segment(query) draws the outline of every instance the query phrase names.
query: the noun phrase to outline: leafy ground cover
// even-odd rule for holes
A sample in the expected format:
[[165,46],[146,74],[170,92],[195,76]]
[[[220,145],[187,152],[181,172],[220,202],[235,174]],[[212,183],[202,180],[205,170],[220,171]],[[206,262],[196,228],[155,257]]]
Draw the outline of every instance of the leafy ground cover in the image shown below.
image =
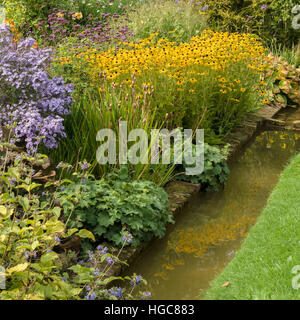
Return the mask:
[[245,300],[252,299],[256,300],[299,299],[297,276],[300,258],[299,244],[300,234],[300,225],[299,210],[300,200],[299,196],[300,188],[300,155],[296,155],[291,161],[280,177],[278,184],[274,189],[269,199],[266,207],[263,211],[256,224],[251,228],[247,237],[244,241],[241,248],[222,273],[213,282],[211,287],[206,293],[204,298],[221,300],[226,299],[238,299]]

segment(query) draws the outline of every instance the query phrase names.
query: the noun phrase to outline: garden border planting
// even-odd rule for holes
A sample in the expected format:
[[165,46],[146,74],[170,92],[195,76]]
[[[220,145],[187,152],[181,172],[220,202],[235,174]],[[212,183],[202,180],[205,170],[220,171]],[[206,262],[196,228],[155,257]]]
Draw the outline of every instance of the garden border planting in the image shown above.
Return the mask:
[[[283,107],[272,104],[270,105],[266,105],[261,109],[254,113],[248,115],[247,120],[242,125],[235,127],[225,140],[225,143],[229,143],[230,145],[229,149],[228,162],[232,161],[232,160],[237,153],[245,144],[249,142],[256,132],[264,125],[269,125],[273,123],[274,117]],[[200,191],[202,185],[179,181],[172,181],[165,186],[165,191],[167,192],[169,199],[169,209],[174,217],[181,212],[182,208],[187,204],[194,194]],[[145,248],[151,244],[151,240],[150,242],[142,244],[135,248],[127,247],[122,250],[120,257],[122,261],[128,264],[132,263]],[[115,262],[109,271],[109,276],[118,276],[126,269],[126,265],[122,265]],[[120,250],[106,242],[101,245],[108,247],[110,251],[115,254]]]
[[[204,290],[226,270],[236,251],[244,245],[240,240],[248,237],[249,225],[255,223],[278,179],[283,168],[298,148],[300,141],[300,48],[296,1],[270,0],[231,1],[227,0],[47,0],[0,0],[0,300],[147,300],[151,298],[202,299]],[[278,239],[291,237],[290,242],[299,245],[297,231],[285,234],[294,227],[283,209],[276,221],[261,237],[270,237],[269,245],[280,245]],[[281,279],[279,290],[263,283],[259,291],[240,288],[231,295],[238,299],[249,293],[250,299],[282,297],[286,291],[286,283]],[[283,187],[282,208],[293,209],[286,205],[291,187],[291,198],[297,190],[287,182]],[[300,270],[293,256],[287,256],[288,262],[295,262],[291,277]],[[277,265],[270,255],[271,268],[275,275]],[[277,253],[279,260],[290,252],[287,245],[283,254]],[[286,221],[290,224],[280,231],[278,225]],[[254,251],[260,254],[263,249],[257,242]],[[197,259],[208,254],[210,262]],[[221,288],[231,288],[230,279]],[[264,260],[258,267],[269,269]],[[278,227],[279,236],[271,234]],[[270,196],[275,198],[278,186]],[[220,246],[227,240],[229,247]]]

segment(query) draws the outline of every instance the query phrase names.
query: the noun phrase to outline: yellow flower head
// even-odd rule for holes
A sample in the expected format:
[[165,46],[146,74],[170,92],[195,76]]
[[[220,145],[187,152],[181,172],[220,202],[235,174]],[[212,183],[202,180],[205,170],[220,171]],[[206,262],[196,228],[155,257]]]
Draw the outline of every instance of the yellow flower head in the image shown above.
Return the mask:
[[75,20],[79,20],[83,18],[83,16],[81,12],[77,12],[79,13],[75,13],[72,15],[72,19]]

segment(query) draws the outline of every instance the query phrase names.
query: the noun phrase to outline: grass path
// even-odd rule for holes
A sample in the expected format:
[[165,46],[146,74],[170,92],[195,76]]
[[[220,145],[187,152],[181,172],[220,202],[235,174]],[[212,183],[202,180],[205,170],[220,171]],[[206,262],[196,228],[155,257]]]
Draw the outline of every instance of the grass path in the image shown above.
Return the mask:
[[[287,168],[283,172],[277,185],[274,189],[269,199],[266,207],[259,218],[257,222],[251,229],[241,248],[236,254],[234,258],[217,278],[212,283],[211,287],[206,293],[204,299],[224,300],[227,299],[257,299],[262,300],[269,299],[300,299],[300,290],[293,289],[292,282],[293,278],[298,274],[299,280],[295,277],[294,281],[299,283],[300,288],[300,154],[293,158]],[[292,272],[293,267],[299,265],[299,271],[294,275]],[[222,287],[226,282],[231,282],[228,286]]]

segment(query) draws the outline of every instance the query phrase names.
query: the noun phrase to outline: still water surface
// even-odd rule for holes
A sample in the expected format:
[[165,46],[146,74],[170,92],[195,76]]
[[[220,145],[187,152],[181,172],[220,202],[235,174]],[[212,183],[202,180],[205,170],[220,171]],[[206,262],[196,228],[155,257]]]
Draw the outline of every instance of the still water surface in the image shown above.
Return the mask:
[[257,136],[253,142],[230,165],[231,173],[225,188],[218,192],[197,194],[181,213],[177,215],[175,225],[170,226],[166,235],[163,239],[155,240],[138,258],[125,273],[131,276],[134,272],[142,275],[148,282],[147,290],[151,292],[153,299],[188,299],[192,300],[201,298],[201,293],[207,289],[210,283],[223,269],[233,257],[235,253],[239,248],[249,229],[254,223],[266,204],[271,191],[276,184],[280,174],[293,154],[300,151],[300,135],[293,132],[266,131]]

